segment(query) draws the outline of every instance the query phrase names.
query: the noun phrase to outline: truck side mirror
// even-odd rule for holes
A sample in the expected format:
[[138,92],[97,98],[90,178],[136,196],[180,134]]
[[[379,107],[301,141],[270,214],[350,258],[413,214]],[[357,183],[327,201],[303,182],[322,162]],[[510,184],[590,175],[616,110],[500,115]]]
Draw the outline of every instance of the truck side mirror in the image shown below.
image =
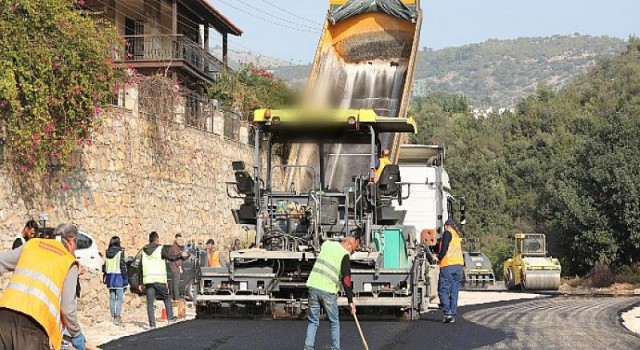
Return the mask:
[[460,200],[460,225],[465,225],[466,223],[466,202],[464,197],[461,197]]

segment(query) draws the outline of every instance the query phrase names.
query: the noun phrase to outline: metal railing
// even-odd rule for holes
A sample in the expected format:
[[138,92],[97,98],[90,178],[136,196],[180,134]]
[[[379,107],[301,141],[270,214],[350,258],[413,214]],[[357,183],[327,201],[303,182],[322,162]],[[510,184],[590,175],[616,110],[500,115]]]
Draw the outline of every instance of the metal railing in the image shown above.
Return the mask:
[[[184,121],[187,126],[209,132],[214,133],[214,113],[222,113],[222,120],[223,126],[221,136],[225,139],[244,143],[253,148],[252,137],[252,131],[246,117],[232,111],[216,109],[215,105],[210,99],[205,96],[201,96],[196,93],[188,92],[184,92],[184,99],[185,106],[184,111]],[[240,132],[241,126],[245,126],[247,134],[242,137]]]
[[221,61],[206,51],[199,45],[183,35],[174,35],[159,34],[155,35],[128,35],[124,37],[126,42],[124,59],[120,58],[121,61],[137,62],[136,61],[169,63],[173,61],[182,61],[186,63],[194,69],[214,80],[218,78],[224,65]]

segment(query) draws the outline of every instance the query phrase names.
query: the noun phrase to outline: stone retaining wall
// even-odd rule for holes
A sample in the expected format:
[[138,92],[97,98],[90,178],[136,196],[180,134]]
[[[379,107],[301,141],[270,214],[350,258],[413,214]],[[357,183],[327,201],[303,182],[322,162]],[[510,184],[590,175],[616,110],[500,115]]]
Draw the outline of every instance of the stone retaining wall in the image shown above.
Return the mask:
[[244,160],[250,172],[253,165],[253,149],[243,143],[227,140],[220,136],[176,123],[162,123],[138,116],[137,111],[121,111],[116,117],[105,117],[94,133],[92,145],[85,145],[81,157],[81,166],[61,182],[54,185],[54,190],[46,195],[25,196],[0,166],[0,248],[7,249],[28,219],[33,218],[37,220],[39,213],[47,213],[49,217],[48,226],[66,222],[76,223],[79,227],[94,236],[102,252],[111,236],[119,235],[128,254],[132,254],[146,243],[149,232],[155,230],[160,234],[162,243],[172,243],[174,233],[180,232],[186,238],[198,241],[213,238],[227,246],[235,236],[247,241],[252,236],[250,231],[235,224],[230,211],[241,203],[227,197],[225,182],[234,180],[231,164],[232,160]]

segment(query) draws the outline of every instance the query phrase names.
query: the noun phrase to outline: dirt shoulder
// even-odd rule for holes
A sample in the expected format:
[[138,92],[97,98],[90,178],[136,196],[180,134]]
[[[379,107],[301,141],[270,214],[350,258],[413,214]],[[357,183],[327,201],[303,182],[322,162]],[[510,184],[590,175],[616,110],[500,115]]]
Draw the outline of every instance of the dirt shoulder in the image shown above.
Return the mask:
[[609,287],[603,288],[597,288],[586,286],[573,286],[567,283],[563,283],[560,287],[559,292],[566,295],[589,296],[629,296],[640,295],[640,285],[636,285],[627,283],[615,283]]

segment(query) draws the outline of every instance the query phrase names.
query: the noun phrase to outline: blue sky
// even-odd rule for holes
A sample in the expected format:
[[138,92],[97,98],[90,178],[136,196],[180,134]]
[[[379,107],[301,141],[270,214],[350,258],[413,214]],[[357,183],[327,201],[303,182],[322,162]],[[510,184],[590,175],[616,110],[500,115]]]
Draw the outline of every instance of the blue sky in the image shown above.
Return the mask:
[[[538,0],[532,1],[510,0],[421,0],[424,16],[421,34],[421,45],[437,49],[486,41],[491,38],[508,39],[526,36],[550,36],[556,34],[571,34],[575,32],[592,35],[606,35],[626,39],[631,35],[640,35],[640,0]],[[245,51],[250,48],[254,52],[283,59],[295,63],[308,63],[313,59],[321,28],[328,6],[328,0],[208,0],[245,31],[241,37],[230,37],[230,49]]]

